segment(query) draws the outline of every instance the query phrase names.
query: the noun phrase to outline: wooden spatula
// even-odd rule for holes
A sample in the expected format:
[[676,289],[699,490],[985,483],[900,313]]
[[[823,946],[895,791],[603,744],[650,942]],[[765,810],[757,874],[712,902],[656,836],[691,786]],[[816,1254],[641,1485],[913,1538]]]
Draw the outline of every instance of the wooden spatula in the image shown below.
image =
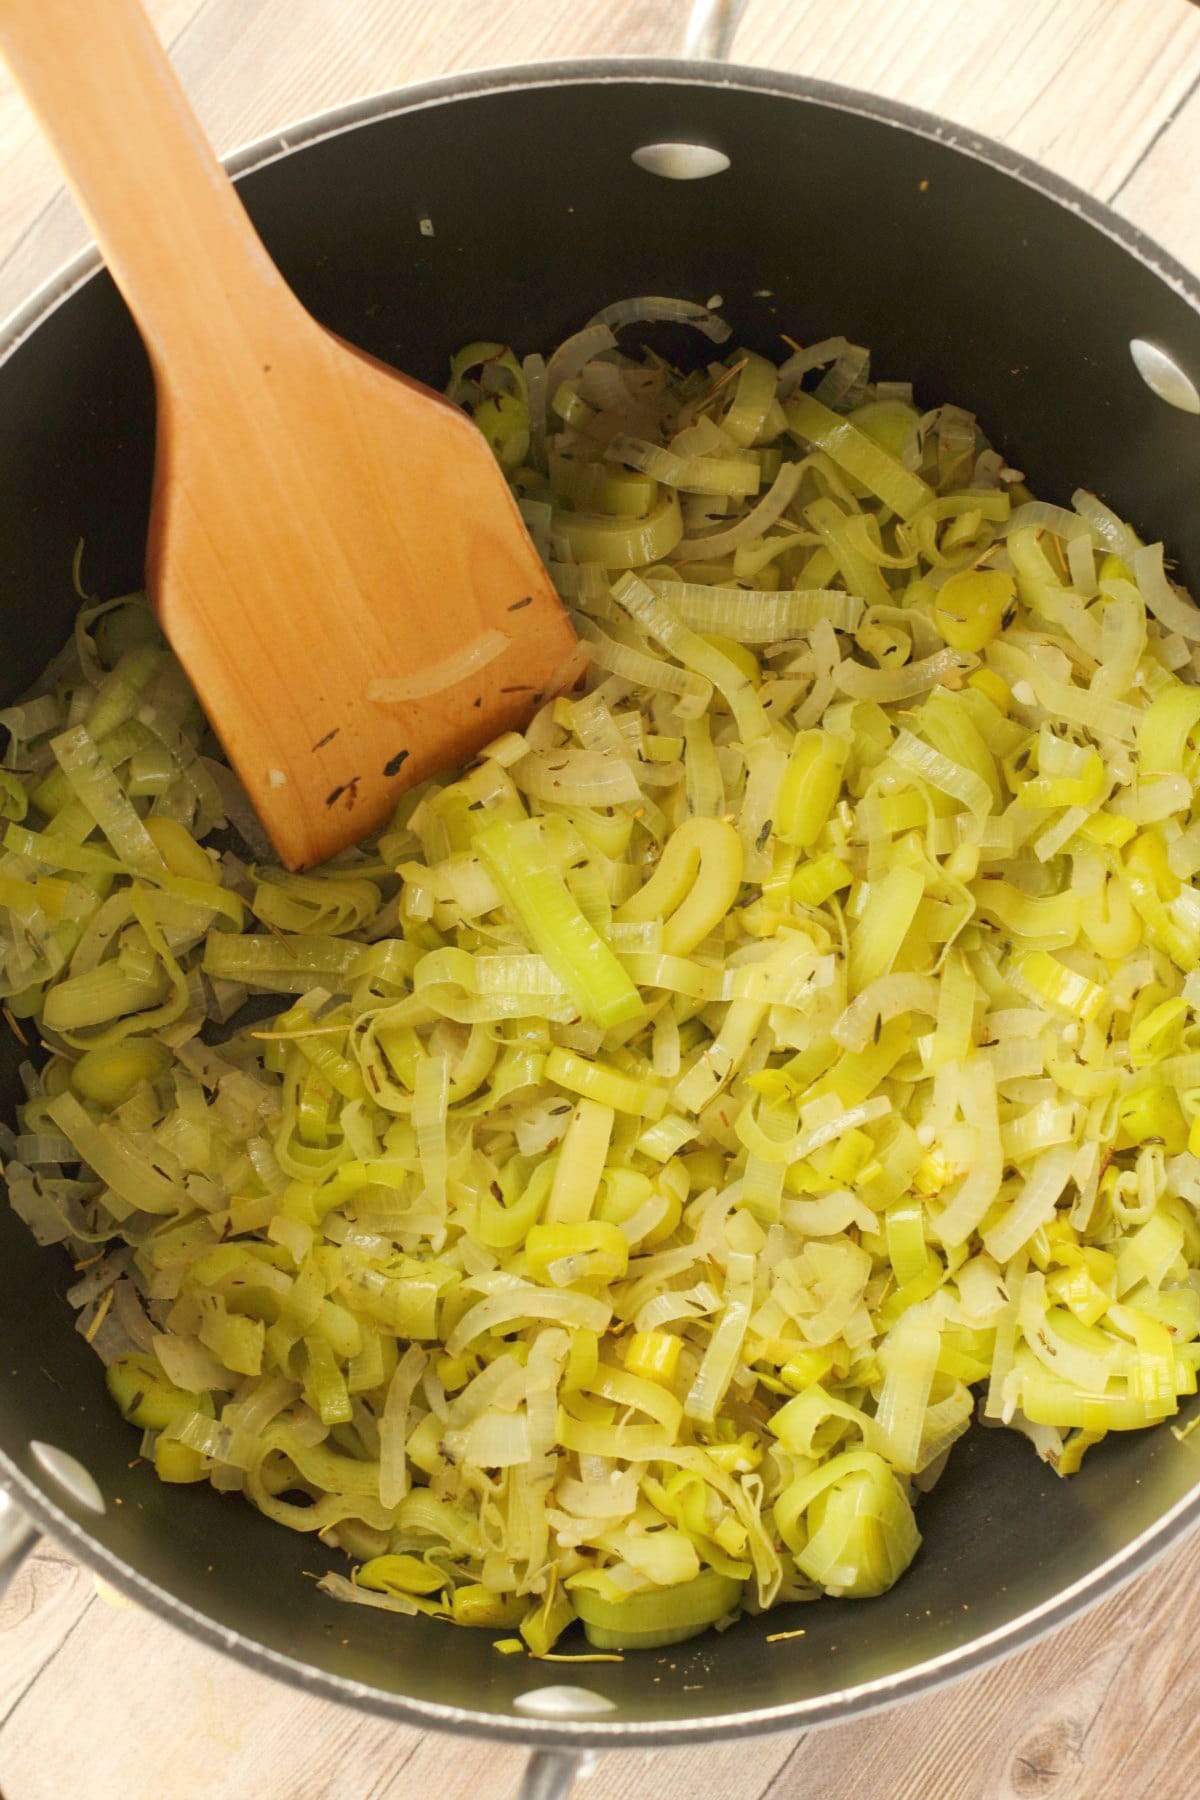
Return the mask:
[[147,566],[152,603],[283,862],[294,869],[317,863],[382,824],[403,788],[465,759],[500,730],[520,724],[570,663],[576,641],[487,443],[465,416],[440,397],[332,337],[305,312],[274,266],[203,133],[137,0],[0,0],[0,48],[55,149],[143,336],[153,365],[158,399],[157,447]]

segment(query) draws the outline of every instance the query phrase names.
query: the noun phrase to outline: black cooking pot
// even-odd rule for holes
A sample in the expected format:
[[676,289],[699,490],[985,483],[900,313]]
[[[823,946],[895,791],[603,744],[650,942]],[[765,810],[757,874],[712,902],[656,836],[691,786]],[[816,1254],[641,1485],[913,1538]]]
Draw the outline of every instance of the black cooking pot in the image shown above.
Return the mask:
[[[520,353],[552,345],[603,304],[626,293],[719,294],[738,341],[778,356],[782,330],[805,342],[839,332],[871,347],[879,377],[914,379],[923,403],[949,398],[975,408],[987,432],[1045,496],[1065,501],[1077,483],[1099,492],[1179,558],[1184,579],[1200,590],[1200,419],[1153,393],[1130,356],[1134,338],[1155,384],[1186,405],[1196,397],[1178,368],[1200,374],[1200,289],[1189,275],[1117,217],[1011,154],[934,120],[848,91],[756,70],[658,60],[547,65],[445,79],[319,118],[236,159],[244,198],[273,256],[317,319],[374,354],[440,386],[451,350],[478,336],[508,339]],[[956,1447],[944,1479],[920,1507],[925,1544],[911,1572],[881,1600],[822,1602],[803,1611],[804,1638],[769,1644],[788,1618],[749,1619],[654,1661],[638,1654],[578,1671],[588,1686],[548,1693],[544,1667],[493,1653],[490,1636],[334,1604],[301,1574],[341,1560],[207,1487],[163,1488],[148,1465],[129,1468],[133,1439],[106,1397],[100,1363],[72,1327],[66,1259],[38,1248],[8,1208],[0,1208],[0,1475],[35,1522],[149,1607],[260,1668],[331,1697],[424,1724],[558,1745],[657,1743],[795,1727],[852,1715],[978,1665],[1071,1613],[1141,1566],[1200,1515],[1194,1451],[1165,1430],[1109,1437],[1072,1481],[1059,1481],[1017,1435],[976,1429]],[[152,388],[141,344],[108,278],[89,255],[37,298],[8,330],[0,376],[0,577],[4,699],[23,690],[68,633],[75,604],[69,571],[81,537],[89,587],[113,595],[140,583],[152,459]],[[672,180],[641,167],[633,153],[664,142],[719,150],[729,165],[701,179]],[[85,1485],[52,1477],[55,1459],[35,1444],[70,1453],[92,1476],[105,1510],[89,1510]],[[0,1042],[0,1108],[12,1116],[19,1051]]]

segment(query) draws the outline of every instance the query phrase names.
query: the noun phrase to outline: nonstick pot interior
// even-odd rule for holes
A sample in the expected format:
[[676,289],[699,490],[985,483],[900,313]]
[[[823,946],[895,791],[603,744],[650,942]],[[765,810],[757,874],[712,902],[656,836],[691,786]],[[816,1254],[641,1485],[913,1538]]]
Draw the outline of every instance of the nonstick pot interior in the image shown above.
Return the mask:
[[[476,337],[508,339],[520,352],[551,345],[605,302],[632,293],[718,294],[740,342],[779,355],[781,331],[807,342],[839,331],[872,347],[878,376],[915,379],[920,399],[968,404],[1042,495],[1064,501],[1079,483],[1106,495],[1150,537],[1162,537],[1200,591],[1200,422],[1155,400],[1133,369],[1128,340],[1148,337],[1200,370],[1200,316],[1190,279],[1117,222],[1037,175],[1015,178],[1001,151],[948,140],[931,121],[764,73],[625,63],[554,68],[447,81],[292,137],[303,145],[246,173],[242,190],[272,252],[314,315],[366,350],[440,386],[450,350]],[[490,1636],[336,1605],[308,1577],[341,1559],[205,1488],[162,1488],[105,1396],[100,1364],[72,1328],[65,1256],[38,1249],[7,1207],[0,1207],[0,1447],[38,1517],[154,1605],[262,1665],[349,1699],[470,1729],[557,1735],[513,1708],[518,1696],[559,1673],[607,1697],[614,1709],[575,1731],[592,1739],[767,1727],[847,1713],[981,1660],[1114,1581],[1190,1521],[1198,1451],[1166,1430],[1109,1438],[1071,1482],[1059,1482],[1022,1439],[1001,1431],[972,1431],[919,1511],[925,1544],[911,1572],[880,1601],[820,1603],[674,1649],[562,1672],[493,1653]],[[75,602],[69,571],[82,536],[86,585],[105,597],[139,585],[152,455],[152,387],[137,336],[106,275],[92,274],[24,332],[0,370],[0,662],[4,699],[20,692],[67,634]],[[634,166],[630,152],[658,140],[698,141],[725,150],[731,167],[707,180],[667,181]],[[107,1499],[103,1516],[85,1513],[46,1480],[30,1448],[35,1439],[80,1457]],[[4,1037],[0,1108],[12,1115],[19,1051]],[[767,1633],[804,1627],[805,1636],[771,1644]]]

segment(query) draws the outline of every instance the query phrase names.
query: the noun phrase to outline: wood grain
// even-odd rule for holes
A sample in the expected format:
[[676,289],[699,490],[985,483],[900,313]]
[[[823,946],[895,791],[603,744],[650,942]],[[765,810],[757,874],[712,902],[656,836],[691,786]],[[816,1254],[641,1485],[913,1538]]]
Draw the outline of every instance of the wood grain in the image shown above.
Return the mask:
[[[738,60],[807,74],[902,99],[1007,142],[1126,211],[1186,263],[1200,267],[1200,208],[1188,201],[1200,160],[1200,10],[1183,0],[905,0],[750,0],[734,49]],[[562,56],[677,53],[686,0],[408,0],[148,0],[150,10],[214,143],[222,153],[314,111],[451,70]],[[0,317],[6,316],[88,240],[24,106],[0,70]]]
[[[21,1572],[0,1608],[0,1774],[5,1800],[58,1800],[69,1792],[100,1800],[215,1800],[254,1794],[257,1800],[469,1800],[483,1788],[501,1800],[516,1786],[524,1756],[519,1750],[419,1732],[297,1693],[226,1660],[137,1609],[114,1608],[59,1548],[45,1543]],[[605,1756],[579,1790],[579,1800],[800,1800],[1095,1800],[1193,1800],[1200,1757],[1200,1723],[1192,1687],[1200,1668],[1200,1536],[1194,1536],[1152,1571],[1065,1630],[976,1676],[892,1711],[840,1727],[737,1743]]]
[[[114,1610],[61,1550],[44,1544],[0,1604],[0,1789],[5,1800],[242,1800],[462,1800],[484,1791],[500,1800],[516,1786],[521,1752],[404,1729],[273,1685],[138,1611]],[[880,1716],[814,1733],[606,1758],[579,1788],[580,1800],[933,1800],[1191,1800],[1199,1789],[1200,1536],[1193,1537],[1130,1588],[1029,1650],[962,1683]],[[1200,267],[1200,10],[1182,0],[854,0],[751,0],[736,47],[737,60],[797,71],[887,94],[1002,139],[1118,207],[1194,269]],[[559,55],[675,52],[682,33],[683,0],[265,0],[147,0],[208,130],[222,151],[321,108],[447,70]],[[0,80],[0,313],[8,313],[85,241],[83,229],[19,100]]]

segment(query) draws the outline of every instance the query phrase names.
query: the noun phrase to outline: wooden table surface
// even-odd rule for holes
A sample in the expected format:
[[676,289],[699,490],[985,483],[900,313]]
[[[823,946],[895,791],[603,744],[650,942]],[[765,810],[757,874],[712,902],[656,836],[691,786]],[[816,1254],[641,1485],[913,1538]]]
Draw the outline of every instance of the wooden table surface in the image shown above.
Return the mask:
[[[69,1557],[47,1542],[26,1565],[0,1605],[0,1788],[3,1800],[241,1800],[390,1800],[509,1794],[518,1779],[522,1752],[405,1729],[276,1686],[136,1610],[111,1605]],[[1027,1652],[926,1700],[847,1726],[738,1744],[609,1756],[579,1788],[581,1800],[785,1800],[806,1795],[863,1800],[1191,1799],[1200,1789],[1200,1716],[1190,1683],[1200,1679],[1200,1537],[1194,1536],[1135,1585]],[[735,49],[739,60],[838,80],[948,115],[1026,152],[1117,207],[1193,268],[1200,268],[1200,11],[1183,0],[779,0],[751,0]],[[147,0],[215,144],[222,152],[329,105],[449,70],[561,55],[676,52],[686,0]],[[84,230],[22,101],[0,76],[0,316],[6,316],[86,240]]]

